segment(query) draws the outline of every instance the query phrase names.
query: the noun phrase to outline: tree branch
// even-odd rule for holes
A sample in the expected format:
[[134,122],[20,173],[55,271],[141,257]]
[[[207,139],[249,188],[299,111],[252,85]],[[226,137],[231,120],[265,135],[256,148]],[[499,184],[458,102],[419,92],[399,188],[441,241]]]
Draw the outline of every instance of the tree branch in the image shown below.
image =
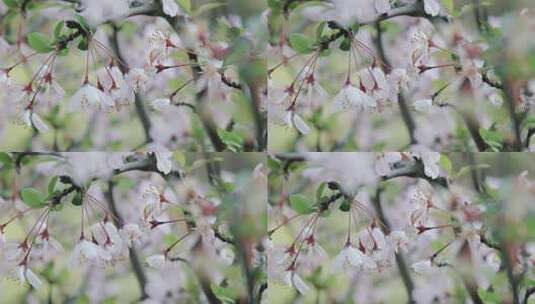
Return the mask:
[[384,181],[392,179],[399,177],[407,177],[424,179],[432,184],[436,184],[443,187],[447,189],[449,188],[449,183],[446,177],[437,177],[435,180],[425,174],[424,166],[422,161],[418,160],[413,160],[409,161],[400,168],[394,171],[390,174],[382,177]]
[[[150,132],[152,125],[148,114],[142,101],[140,96],[136,92],[135,97],[135,104],[136,112],[139,118],[144,131],[145,137],[145,143],[149,143],[153,141]],[[118,28],[116,24],[112,23],[112,33],[110,38],[110,42],[111,46],[117,57],[121,62],[125,62],[125,59],[122,54],[119,47],[118,36]],[[126,72],[126,68],[120,64],[119,67],[124,74]]]
[[[402,254],[400,253],[395,253],[396,263],[399,271],[407,293],[408,299],[408,303],[411,304],[416,303],[413,297],[414,283],[411,276],[406,263]],[[380,196],[383,190],[381,187],[377,187],[376,193],[374,199],[374,206],[377,214],[379,218],[384,225],[385,226],[381,225],[381,228],[385,234],[388,232],[387,229],[390,230],[390,224],[386,218],[383,211]]]
[[[414,133],[415,133],[416,126],[405,98],[401,91],[398,95],[398,103],[402,117],[408,131],[410,140],[410,144],[412,145],[417,143]],[[376,21],[375,25],[377,33],[377,36],[375,41],[379,56],[382,62],[389,66],[390,66],[389,60],[386,56],[383,44],[382,37],[382,30],[380,25],[380,21]]]
[[[148,294],[146,293],[145,289],[147,282],[147,278],[138,256],[137,252],[133,246],[129,250],[129,257],[132,268],[138,282],[141,294],[140,299],[142,301],[148,298]],[[119,227],[122,222],[124,222],[116,206],[113,194],[114,186],[114,182],[110,179],[108,182],[108,190],[106,194],[107,199],[110,210],[114,216],[115,225]]]

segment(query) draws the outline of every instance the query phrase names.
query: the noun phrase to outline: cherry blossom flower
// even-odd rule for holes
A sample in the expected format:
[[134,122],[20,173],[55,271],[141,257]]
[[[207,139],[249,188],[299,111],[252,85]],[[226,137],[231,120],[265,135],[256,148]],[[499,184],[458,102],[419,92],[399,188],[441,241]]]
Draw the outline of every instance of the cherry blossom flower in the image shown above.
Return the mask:
[[147,72],[143,69],[139,68],[131,68],[125,76],[125,80],[129,87],[136,93],[142,93],[146,92],[150,85],[150,77]]
[[375,172],[380,176],[385,176],[392,172],[393,170],[393,165],[398,162],[402,160],[402,154],[398,152],[388,152],[384,153],[381,153],[379,157],[376,159],[374,169],[375,167]]
[[39,132],[44,133],[48,131],[49,129],[48,127],[40,117],[35,113],[31,110],[25,110],[23,114],[23,118],[22,118],[25,124],[29,127],[33,127]]
[[172,152],[170,151],[164,146],[160,144],[156,143],[152,143],[146,148],[153,153],[156,158],[156,161],[158,170],[164,174],[169,174],[171,171],[173,166],[172,159]]
[[288,125],[292,126],[296,129],[302,134],[305,135],[309,133],[310,129],[304,120],[297,114],[293,111],[287,111],[287,119]]
[[73,266],[81,264],[101,265],[111,260],[111,255],[100,247],[94,243],[82,238],[77,244],[74,248],[71,254],[70,262]]
[[417,273],[423,275],[430,274],[433,270],[433,269],[430,258],[425,260],[419,261],[411,265],[411,268]]
[[164,13],[169,16],[171,17],[175,17],[176,16],[180,13],[180,9],[176,1],[174,0],[162,0],[162,4]]
[[328,94],[325,90],[317,80],[313,73],[304,80],[306,84],[303,88],[303,93],[300,95],[298,104],[305,108],[310,108],[314,109],[317,108],[329,98]]
[[440,160],[440,153],[436,152],[429,151],[421,146],[414,146],[413,149],[413,155],[417,158],[421,159],[424,165],[424,170],[426,175],[433,179],[435,179],[439,176],[440,168],[438,164]]
[[502,106],[503,102],[503,98],[502,95],[496,92],[495,92],[489,96],[489,102],[497,107],[498,107]]
[[335,258],[332,265],[332,271],[337,272],[348,271],[352,267],[358,267],[362,266],[367,258],[361,251],[355,248],[349,244],[345,246]]
[[360,79],[361,85],[365,88],[365,92],[372,94],[373,98],[378,99],[383,99],[389,97],[390,93],[390,88],[387,82],[386,77],[382,69],[376,67],[372,69],[364,69],[359,72]]
[[310,288],[296,272],[292,271],[287,271],[284,276],[284,280],[288,286],[293,286],[299,293],[303,295],[307,294],[310,290]]
[[43,249],[42,248],[44,259],[47,260],[51,256],[53,256],[57,254],[62,253],[65,251],[63,247],[59,241],[49,235],[48,229],[45,228],[38,236],[37,240],[41,241]]
[[441,7],[439,2],[436,0],[424,0],[424,8],[426,13],[432,16],[437,16],[440,12]]
[[11,84],[11,79],[9,75],[9,70],[4,69],[0,69],[0,85],[9,87]]
[[26,282],[36,289],[40,289],[41,288],[43,284],[39,277],[30,269],[25,265],[19,265],[16,270],[18,282]]
[[104,99],[104,94],[98,89],[88,83],[87,83],[78,89],[78,90],[71,98],[69,102],[71,111],[75,111],[89,107],[99,108],[103,107],[109,107],[113,106],[113,102],[108,99]]
[[168,263],[166,256],[162,254],[157,254],[155,255],[154,255],[147,257],[146,261],[149,267],[151,267],[157,269],[163,269]]
[[[415,67],[419,66],[424,65],[428,62],[430,54],[430,50],[429,39],[426,34],[422,31],[415,31],[411,37],[410,42],[410,54],[411,64]],[[433,1],[435,0],[430,0]]]
[[151,106],[156,110],[162,112],[164,112],[170,108],[171,102],[169,98],[160,98],[156,99],[151,102]]
[[171,51],[178,47],[182,47],[182,42],[180,38],[176,35],[164,32],[160,30],[153,32],[149,40],[148,56],[150,66],[153,67],[156,63],[160,63],[165,61],[169,55]]
[[346,84],[339,93],[335,96],[334,110],[335,112],[342,111],[346,109],[368,110],[373,109],[378,105],[375,100],[364,92],[350,84]]
[[418,100],[413,103],[413,107],[414,107],[416,111],[424,113],[429,113],[432,107],[433,103],[431,99],[421,99],[419,100]]
[[137,224],[127,223],[119,232],[119,233],[122,238],[124,242],[126,242],[127,246],[131,248],[134,246],[140,246],[141,242],[142,232],[140,228]]
[[5,233],[3,229],[0,229],[0,248],[3,248],[6,243],[6,238]]
[[386,13],[391,10],[391,5],[389,0],[375,0],[375,7],[377,11],[377,13],[382,14]]
[[[289,127],[294,128],[302,134],[305,135],[310,132],[310,128],[307,124],[296,111],[288,107],[284,102],[280,101],[276,101],[276,102],[268,104],[268,115],[270,122],[275,124]],[[287,99],[291,97],[291,95],[286,95],[286,97],[283,97],[283,100]]]
[[408,245],[409,241],[404,231],[395,230],[397,231],[392,231],[387,237],[388,239],[392,244],[396,252],[398,252],[402,250],[406,250]]
[[226,101],[228,100],[230,88],[225,84],[223,82],[222,77],[220,73],[223,66],[223,62],[218,60],[210,60],[203,63],[204,70],[203,72],[197,81],[197,90],[201,91],[205,89],[207,90],[207,98],[210,100],[217,100]]

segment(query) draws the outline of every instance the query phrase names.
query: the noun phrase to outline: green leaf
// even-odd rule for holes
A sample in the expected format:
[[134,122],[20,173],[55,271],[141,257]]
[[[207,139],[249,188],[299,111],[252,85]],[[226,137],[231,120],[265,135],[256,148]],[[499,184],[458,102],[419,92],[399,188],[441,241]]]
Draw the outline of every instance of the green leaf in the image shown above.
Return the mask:
[[323,21],[319,23],[316,29],[316,39],[320,40],[323,35],[324,30],[326,27],[327,22],[325,21]]
[[11,157],[8,153],[4,152],[0,152],[0,162],[3,166],[3,167],[7,168],[11,168],[13,165],[13,161]]
[[218,133],[221,139],[225,144],[230,151],[236,152],[241,150],[244,142],[243,138],[239,135],[233,132],[227,131],[223,129],[218,129]]
[[71,203],[76,206],[81,206],[83,201],[82,193],[81,192],[77,192],[75,196],[74,196],[72,201]]
[[451,160],[445,155],[443,154],[441,154],[439,164],[442,169],[448,174],[448,177],[452,172],[452,168],[453,168]]
[[173,153],[174,159],[176,160],[180,167],[181,168],[185,168],[186,166],[186,156],[184,152],[182,151],[176,151],[174,152]]
[[48,195],[51,196],[54,194],[55,188],[59,178],[58,176],[54,176],[49,180],[47,189],[48,191]]
[[89,44],[87,39],[84,37],[83,36],[77,46],[78,48],[79,49],[83,51],[87,51],[88,49]]
[[350,209],[350,200],[346,198],[345,198],[340,205],[339,210],[341,210],[343,212],[348,212]]
[[32,208],[40,208],[44,206],[45,204],[46,195],[40,191],[34,188],[24,188],[21,192],[21,197],[22,199],[25,204]]
[[233,289],[220,286],[213,284],[212,283],[211,288],[214,294],[222,303],[227,304],[232,304],[236,302],[233,298],[237,295],[235,295],[235,291]]
[[300,214],[308,214],[314,212],[314,210],[312,206],[312,202],[305,196],[300,194],[294,194],[289,197],[289,203],[293,210]]
[[53,34],[56,41],[61,35],[62,30],[64,25],[64,21],[62,20],[56,23],[53,30]]
[[496,131],[489,130],[482,128],[480,128],[479,132],[485,142],[490,146],[493,151],[499,151],[501,150],[503,146],[502,142],[504,141],[504,136]]
[[280,11],[282,9],[282,5],[280,0],[268,0],[268,6],[272,11],[277,12],[275,11]]
[[297,52],[302,54],[306,54],[311,53],[314,51],[313,46],[312,48],[313,41],[308,38],[302,34],[298,33],[291,33],[289,37],[289,43],[292,48]]
[[479,295],[483,301],[485,303],[492,304],[496,303],[496,304],[501,302],[498,296],[495,292],[488,291],[481,288],[478,288],[478,291]]
[[91,27],[84,17],[78,14],[75,14],[75,18],[76,20],[84,30],[88,32],[88,33],[92,33],[93,31]]
[[14,10],[15,10],[19,8],[19,5],[18,0],[3,0],[3,1],[8,8]]
[[[64,49],[63,49],[60,51],[58,53],[59,56],[67,56],[69,54],[69,50],[70,49],[66,48]],[[60,122],[59,122],[57,123],[62,123]]]
[[230,193],[234,192],[236,187],[234,183],[230,182],[225,182],[221,180],[217,184],[219,190],[224,193]]
[[529,116],[531,117],[528,117],[522,121],[522,128],[528,129],[529,128],[535,127],[535,117],[533,116]]
[[178,3],[182,9],[183,10],[189,15],[191,15],[192,11],[191,3],[190,0],[177,0]]
[[339,47],[341,51],[349,51],[351,47],[351,39],[350,39],[346,37],[341,43]]
[[452,0],[441,0],[442,4],[449,12],[453,14],[455,12],[454,1]]
[[271,173],[275,174],[279,174],[282,169],[282,164],[280,160],[271,156],[269,156],[267,162],[268,167]]
[[54,50],[50,43],[50,39],[45,35],[41,33],[37,32],[33,32],[28,35],[27,39],[28,41],[28,45],[34,50],[39,53],[46,53],[50,52]]
[[327,184],[324,182],[322,182],[318,187],[316,190],[316,200],[317,202],[321,201],[322,196],[323,198],[324,191],[326,188]]

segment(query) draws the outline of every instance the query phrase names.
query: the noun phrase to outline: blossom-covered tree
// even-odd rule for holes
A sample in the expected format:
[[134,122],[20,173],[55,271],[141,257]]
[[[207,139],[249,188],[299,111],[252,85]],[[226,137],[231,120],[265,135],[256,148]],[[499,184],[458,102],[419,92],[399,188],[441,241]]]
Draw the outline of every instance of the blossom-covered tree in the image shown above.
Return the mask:
[[509,153],[442,154],[430,152],[424,154],[391,152],[387,153],[338,153],[275,155],[269,158],[269,222],[267,247],[269,284],[268,303],[528,303],[534,291],[534,251],[535,231],[532,226],[535,219],[533,168],[534,155]]
[[144,303],[259,303],[266,288],[266,259],[262,247],[266,221],[267,174],[264,154],[253,153],[243,156],[216,153],[198,154],[175,152],[169,155],[154,153],[28,153],[0,153],[0,277],[0,291],[3,303],[63,303],[73,301],[80,303],[128,303],[134,301]]
[[142,149],[149,151],[180,149],[191,151],[262,151],[266,145],[266,125],[264,100],[266,94],[265,63],[261,55],[266,34],[260,15],[261,3],[241,1],[139,0],[57,0],[45,1],[23,0],[6,0],[0,2],[0,142],[0,147],[8,150],[109,151]]
[[424,0],[340,0],[318,1],[268,0],[270,42],[268,51],[269,123],[269,147],[274,151],[398,151],[420,146],[435,151],[517,151],[534,150],[531,138],[534,133],[533,97],[535,73],[533,51],[534,1]]

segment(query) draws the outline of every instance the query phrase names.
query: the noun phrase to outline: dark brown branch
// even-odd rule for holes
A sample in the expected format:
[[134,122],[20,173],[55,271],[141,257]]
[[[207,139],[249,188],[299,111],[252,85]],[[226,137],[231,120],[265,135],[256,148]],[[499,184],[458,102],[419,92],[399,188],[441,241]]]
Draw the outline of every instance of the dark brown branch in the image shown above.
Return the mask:
[[[138,282],[141,294],[139,299],[142,301],[148,298],[148,294],[146,293],[145,289],[147,282],[147,278],[141,263],[138,256],[137,252],[133,246],[129,250],[129,257],[132,268]],[[122,221],[123,223],[122,217],[119,212],[115,203],[113,192],[114,188],[114,184],[112,180],[108,180],[108,190],[106,193],[106,195],[109,207],[114,217],[115,225],[119,227]]]
[[480,127],[479,124],[474,116],[467,113],[460,113],[464,120],[470,134],[475,143],[477,148],[479,152],[488,151],[486,150],[490,148],[489,147],[482,137],[479,131]]
[[[416,126],[405,98],[401,91],[398,95],[398,103],[403,120],[408,131],[411,145],[417,143],[415,136],[415,132]],[[375,25],[377,33],[377,36],[375,41],[379,56],[382,62],[389,66],[390,66],[389,60],[386,56],[383,44],[382,37],[382,31],[379,20]]]
[[523,304],[528,304],[529,299],[534,293],[535,295],[535,287],[532,287],[527,290],[526,291],[525,298],[524,296]]
[[[402,254],[400,253],[395,253],[396,263],[399,271],[407,293],[408,299],[409,304],[416,303],[413,297],[413,291],[415,286],[406,263]],[[389,233],[390,225],[384,214],[381,202],[380,195],[381,197],[382,188],[378,186],[374,199],[374,205],[377,215],[382,223],[381,228],[384,233]]]
[[489,85],[495,88],[502,90],[504,89],[503,85],[499,82],[494,80],[489,77],[488,72],[483,72],[481,73],[483,82],[487,83]]
[[[142,100],[136,92],[135,97],[135,103],[136,113],[137,113],[144,131],[145,137],[145,143],[149,143],[153,141],[150,133],[152,125],[150,118],[146,110]],[[111,46],[117,57],[121,62],[125,62],[125,59],[122,54],[119,47],[118,36],[118,32],[119,30],[116,24],[112,24],[112,28],[113,32],[110,38],[110,42]],[[119,65],[119,67],[124,74],[126,71],[126,67]]]
[[388,180],[393,179],[399,177],[405,177],[425,179],[432,184],[435,184],[443,187],[447,189],[449,188],[449,183],[446,177],[437,177],[435,180],[425,174],[424,166],[422,160],[412,160],[414,161],[409,161],[401,168],[394,171],[390,174],[381,178],[384,180]]

